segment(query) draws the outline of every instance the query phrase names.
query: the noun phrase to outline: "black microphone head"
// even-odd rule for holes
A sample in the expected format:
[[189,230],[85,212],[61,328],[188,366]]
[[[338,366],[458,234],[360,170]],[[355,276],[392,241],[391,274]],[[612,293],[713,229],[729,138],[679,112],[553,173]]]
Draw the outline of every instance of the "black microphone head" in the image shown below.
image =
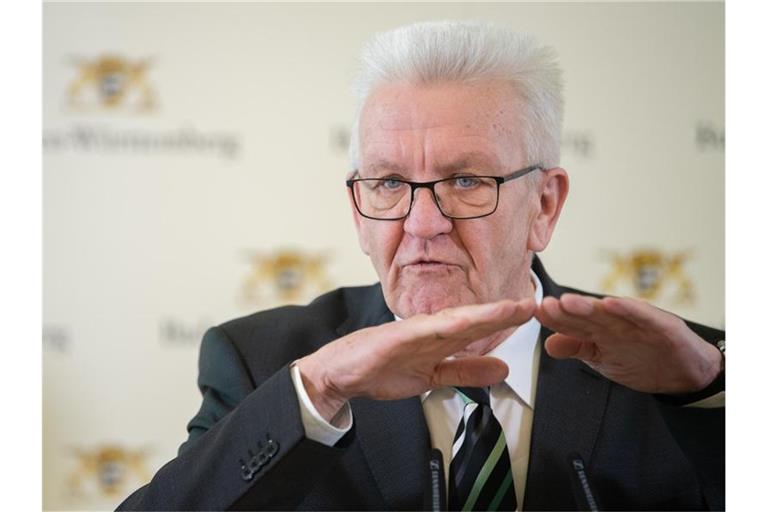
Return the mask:
[[424,510],[436,512],[447,510],[447,500],[446,500],[444,463],[442,453],[439,449],[432,449],[429,454],[426,467],[426,473],[424,497]]
[[594,512],[598,512],[599,508],[597,500],[590,485],[587,475],[586,465],[581,456],[577,453],[572,453],[567,457],[568,467],[568,471],[572,486],[573,493],[579,510]]

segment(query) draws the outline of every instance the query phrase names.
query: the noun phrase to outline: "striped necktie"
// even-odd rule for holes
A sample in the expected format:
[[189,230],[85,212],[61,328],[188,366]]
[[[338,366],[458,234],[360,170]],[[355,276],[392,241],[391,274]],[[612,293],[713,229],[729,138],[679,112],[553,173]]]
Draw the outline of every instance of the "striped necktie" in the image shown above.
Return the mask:
[[491,411],[488,388],[455,388],[464,403],[464,412],[454,439],[449,475],[449,509],[455,511],[484,510],[516,510],[517,504],[510,461],[503,429]]

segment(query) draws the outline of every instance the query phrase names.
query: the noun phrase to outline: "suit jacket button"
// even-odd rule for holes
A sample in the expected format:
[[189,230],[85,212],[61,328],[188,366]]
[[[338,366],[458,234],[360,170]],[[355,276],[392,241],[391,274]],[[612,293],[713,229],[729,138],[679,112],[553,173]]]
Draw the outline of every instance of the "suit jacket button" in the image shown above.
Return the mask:
[[271,439],[269,439],[264,449],[264,451],[269,458],[272,458],[277,452],[279,448],[279,444]]

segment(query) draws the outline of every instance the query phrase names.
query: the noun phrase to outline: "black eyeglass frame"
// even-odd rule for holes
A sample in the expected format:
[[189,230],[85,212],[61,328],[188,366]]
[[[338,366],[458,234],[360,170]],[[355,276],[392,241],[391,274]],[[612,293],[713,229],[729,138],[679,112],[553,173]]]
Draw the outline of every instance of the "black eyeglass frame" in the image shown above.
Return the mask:
[[[544,167],[540,165],[532,165],[503,176],[471,175],[457,176],[426,182],[413,182],[398,178],[356,178],[347,180],[346,185],[350,188],[355,206],[360,215],[371,220],[394,221],[405,219],[411,212],[415,196],[416,189],[421,188],[426,188],[430,190],[436,205],[443,216],[450,219],[457,220],[467,220],[486,217],[492,215],[497,210],[499,202],[499,189],[502,184],[522,177],[536,170],[544,170]],[[492,179],[497,183],[496,198],[496,202],[491,212],[482,215],[466,217],[458,217],[449,215],[444,212],[437,197],[435,190],[435,185],[442,182],[455,180],[463,177],[478,178],[487,178]],[[382,218],[372,217],[363,213],[359,205],[353,187],[355,183],[365,181],[394,181],[406,184],[410,186],[410,196],[409,207],[406,213],[400,217],[390,218]]]

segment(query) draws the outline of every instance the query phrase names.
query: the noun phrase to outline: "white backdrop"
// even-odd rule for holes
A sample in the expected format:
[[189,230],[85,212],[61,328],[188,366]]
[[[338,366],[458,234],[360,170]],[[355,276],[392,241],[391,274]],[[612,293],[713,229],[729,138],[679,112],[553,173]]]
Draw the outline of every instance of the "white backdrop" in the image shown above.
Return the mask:
[[[642,295],[629,279],[641,272],[651,301],[692,319],[724,328],[724,8],[722,3],[464,4],[48,4],[44,6],[43,47],[44,268],[43,385],[44,508],[49,509],[110,509],[172,456],[185,437],[185,425],[200,405],[195,385],[197,349],[205,327],[282,302],[305,302],[324,288],[374,282],[375,274],[357,246],[345,194],[346,140],[354,106],[349,86],[360,44],[374,32],[418,20],[456,18],[484,19],[534,34],[559,51],[566,81],[565,140],[562,163],[571,175],[572,189],[552,245],[541,257],[558,282],[603,292],[606,277],[619,268],[610,257],[646,256],[647,266],[629,265],[617,278],[613,293]],[[688,284],[688,302],[677,300]],[[669,263],[677,255],[685,255],[677,267]]]

